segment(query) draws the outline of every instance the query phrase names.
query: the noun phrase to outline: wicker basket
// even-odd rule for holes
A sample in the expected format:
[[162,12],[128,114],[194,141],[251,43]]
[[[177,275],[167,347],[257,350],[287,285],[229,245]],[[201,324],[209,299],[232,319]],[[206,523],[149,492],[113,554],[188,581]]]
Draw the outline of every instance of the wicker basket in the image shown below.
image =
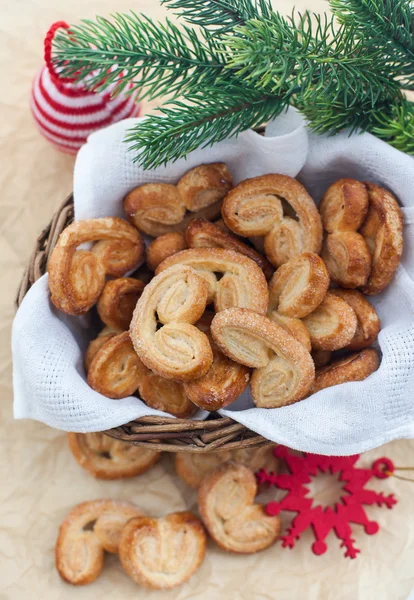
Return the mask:
[[[163,417],[144,417],[104,432],[114,438],[162,451],[186,451],[198,453],[203,453],[219,449],[237,449],[266,444],[266,439],[229,418],[224,418],[216,413],[212,413],[207,421],[200,421]],[[16,302],[18,307],[32,284],[46,272],[49,257],[60,234],[73,221],[73,195],[70,195],[55,214],[51,221],[38,238],[31,258],[20,285]]]

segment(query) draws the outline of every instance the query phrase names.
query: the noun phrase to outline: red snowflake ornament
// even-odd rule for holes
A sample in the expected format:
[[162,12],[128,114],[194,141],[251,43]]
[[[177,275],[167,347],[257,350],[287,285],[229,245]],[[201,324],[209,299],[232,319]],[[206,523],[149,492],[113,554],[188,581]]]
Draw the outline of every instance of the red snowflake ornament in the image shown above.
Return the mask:
[[[278,475],[268,473],[263,469],[256,473],[258,482],[273,485],[288,492],[280,502],[270,502],[266,507],[267,513],[272,516],[277,515],[282,510],[298,512],[286,534],[282,538],[282,546],[293,548],[302,533],[311,526],[313,530],[316,540],[312,545],[312,551],[317,555],[325,554],[327,547],[325,539],[332,529],[341,541],[341,546],[346,548],[345,557],[356,558],[360,550],[355,547],[350,522],[363,525],[365,533],[372,535],[378,532],[379,526],[377,522],[369,520],[362,505],[374,505],[392,507],[397,502],[392,493],[388,496],[364,488],[365,484],[374,476],[381,478],[387,477],[394,469],[392,462],[388,459],[378,459],[374,464],[372,469],[361,469],[354,467],[360,455],[345,457],[331,457],[312,454],[294,455],[285,447],[277,446],[274,450],[274,456],[285,459],[290,472]],[[305,485],[311,483],[311,476],[317,476],[317,472],[339,474],[339,480],[345,483],[343,489],[345,493],[333,507],[324,508],[320,505],[313,506],[313,499],[306,496],[311,492]]]

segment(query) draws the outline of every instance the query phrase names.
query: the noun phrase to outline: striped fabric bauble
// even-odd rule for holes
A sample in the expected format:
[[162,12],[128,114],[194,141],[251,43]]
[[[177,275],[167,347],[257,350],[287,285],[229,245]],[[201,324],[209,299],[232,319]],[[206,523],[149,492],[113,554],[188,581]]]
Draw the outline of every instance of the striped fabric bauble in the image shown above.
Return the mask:
[[135,94],[127,95],[123,92],[111,98],[115,85],[109,86],[102,92],[87,91],[82,84],[62,79],[53,71],[50,58],[51,50],[51,41],[56,30],[60,27],[69,27],[65,24],[60,22],[53,25],[46,36],[45,43],[45,52],[46,66],[42,67],[33,82],[31,97],[31,108],[36,122],[42,134],[61,151],[75,154],[86,141],[89,134],[122,119],[139,115],[140,106],[135,102]]
[[72,153],[76,153],[85,142],[89,134],[99,129],[125,118],[139,115],[139,106],[135,102],[133,96],[126,97],[123,93],[111,99],[109,88],[104,93],[88,92],[77,84],[61,83],[50,76],[48,69],[44,66],[36,76],[32,87],[31,106],[35,120],[42,134],[61,151]]

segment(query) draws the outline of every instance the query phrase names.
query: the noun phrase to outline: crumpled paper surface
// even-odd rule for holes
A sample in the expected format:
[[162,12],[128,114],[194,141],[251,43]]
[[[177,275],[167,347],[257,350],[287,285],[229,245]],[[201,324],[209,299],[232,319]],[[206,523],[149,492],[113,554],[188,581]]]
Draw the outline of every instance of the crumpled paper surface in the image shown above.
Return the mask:
[[[253,556],[228,555],[209,542],[206,558],[201,568],[187,585],[168,592],[151,592],[139,587],[123,573],[116,557],[107,557],[103,573],[93,585],[76,588],[62,582],[54,569],[54,545],[59,524],[73,505],[84,500],[105,497],[128,499],[155,517],[171,511],[196,508],[195,494],[173,474],[172,457],[165,455],[159,465],[139,478],[118,482],[98,482],[77,465],[67,449],[66,435],[34,422],[13,422],[12,414],[11,358],[9,342],[15,292],[34,245],[35,239],[72,187],[73,158],[58,153],[38,134],[28,108],[31,80],[42,61],[42,39],[51,22],[62,19],[75,23],[80,18],[130,9],[160,18],[167,12],[154,0],[97,0],[81,1],[18,0],[2,8],[0,24],[0,66],[4,84],[0,101],[0,190],[1,215],[0,226],[0,435],[1,445],[0,480],[0,600],[95,600],[120,600],[126,598],[168,600],[215,600],[219,597],[238,600],[406,600],[414,586],[414,522],[412,518],[413,484],[395,479],[372,480],[367,487],[396,495],[398,503],[391,511],[373,506],[366,509],[370,518],[378,521],[381,529],[375,537],[366,536],[358,525],[353,533],[362,554],[354,561],[345,559],[334,534],[328,536],[328,553],[318,558],[311,553],[312,534],[307,532],[292,551],[277,546]],[[398,465],[414,465],[414,441],[397,441],[363,455],[358,465],[367,467],[378,456],[388,456]],[[317,500],[323,501],[336,494],[338,485],[324,478]],[[295,1],[297,9],[326,10],[326,4],[320,0]],[[293,0],[279,0],[276,7],[287,13],[293,8]],[[282,514],[283,524],[289,523],[289,513]]]

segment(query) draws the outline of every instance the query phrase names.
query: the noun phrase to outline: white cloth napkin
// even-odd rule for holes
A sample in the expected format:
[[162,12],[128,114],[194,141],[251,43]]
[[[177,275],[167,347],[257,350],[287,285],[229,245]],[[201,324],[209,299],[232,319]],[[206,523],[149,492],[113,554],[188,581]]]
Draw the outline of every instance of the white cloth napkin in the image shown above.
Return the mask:
[[[402,263],[392,284],[386,291],[372,299],[383,324],[378,341],[383,355],[380,368],[365,381],[345,384],[324,390],[301,402],[279,409],[255,409],[248,391],[227,409],[220,411],[269,439],[303,451],[334,455],[353,454],[378,446],[392,439],[414,436],[414,160],[368,134],[349,136],[345,132],[333,138],[316,136],[308,132],[301,116],[291,109],[268,126],[265,138],[250,130],[210,148],[199,149],[176,163],[146,173],[133,161],[124,141],[125,131],[138,120],[126,120],[91,135],[77,157],[74,179],[75,219],[83,219],[107,216],[123,216],[122,199],[129,190],[140,184],[153,181],[173,183],[188,169],[198,164],[219,161],[226,162],[236,181],[271,172],[298,176],[317,203],[328,185],[338,178],[345,176],[372,181],[392,189],[403,206],[405,221],[404,235],[405,249]],[[83,354],[91,333],[86,319],[68,317],[58,312],[49,301],[47,276],[43,276],[28,292],[15,318],[12,337],[14,368],[14,413],[16,418],[33,418],[65,431],[98,431],[117,426],[144,415],[163,414],[148,407],[137,398],[110,400],[90,389],[86,383],[83,365]]]

